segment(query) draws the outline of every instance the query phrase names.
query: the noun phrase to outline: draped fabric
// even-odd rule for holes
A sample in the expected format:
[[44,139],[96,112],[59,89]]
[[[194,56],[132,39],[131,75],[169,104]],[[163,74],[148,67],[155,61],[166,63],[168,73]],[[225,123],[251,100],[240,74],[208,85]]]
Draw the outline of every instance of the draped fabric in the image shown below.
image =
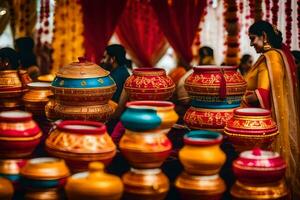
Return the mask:
[[140,67],[153,67],[159,60],[163,56],[167,49],[167,41],[159,27],[157,19],[155,13],[148,0],[133,0],[129,1],[117,27],[116,31],[122,45],[123,44],[135,63]]
[[118,23],[120,16],[121,16],[126,4],[126,0],[81,0],[82,7],[84,15],[83,14],[84,32],[84,36],[85,40],[84,43],[86,54],[87,59],[93,62],[99,62],[101,59],[106,46],[114,31]]
[[207,4],[205,0],[151,0],[151,5],[152,5],[157,16],[160,27],[164,33],[167,39],[170,44],[174,49],[179,57],[185,64],[189,64],[193,57],[191,48],[200,20],[204,13],[204,10]]

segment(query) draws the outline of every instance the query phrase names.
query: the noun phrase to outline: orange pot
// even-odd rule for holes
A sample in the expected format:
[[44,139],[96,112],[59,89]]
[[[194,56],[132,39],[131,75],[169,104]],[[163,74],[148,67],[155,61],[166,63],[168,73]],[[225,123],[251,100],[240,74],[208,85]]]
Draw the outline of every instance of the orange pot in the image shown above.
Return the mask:
[[127,130],[126,129],[125,133],[121,139],[119,145],[120,150],[124,156],[133,167],[138,168],[156,168],[161,166],[170,153],[172,148],[172,145],[170,141],[163,131],[157,130],[159,131],[139,132],[135,132]]
[[88,163],[92,161],[101,161],[107,164],[110,162],[116,153],[116,147],[109,135],[107,134],[105,125],[101,123],[88,121],[63,121],[58,124],[56,129],[54,129],[46,140],[46,149],[51,155],[65,159],[70,168],[75,171],[84,171],[88,169]]
[[222,194],[226,191],[226,186],[224,182],[218,175],[206,176],[199,176],[191,175],[185,172],[184,172],[176,179],[175,184],[175,186],[180,193],[182,198],[180,199],[197,200],[219,200],[222,198]]
[[167,177],[162,173],[160,169],[149,169],[145,170],[131,169],[130,171],[126,173],[122,176],[122,180],[124,184],[125,189],[124,198],[126,200],[161,200],[165,199],[166,196],[169,189],[169,181]]
[[8,200],[12,199],[14,191],[13,187],[10,181],[4,178],[1,178],[0,176],[0,199],[3,200]]
[[15,97],[16,98],[20,97],[22,94],[22,83],[19,77],[18,72],[19,71],[13,70],[6,70],[4,71],[0,71],[0,97],[3,98]]
[[167,100],[171,98],[173,93],[175,90],[175,85],[171,78],[166,75],[166,70],[159,68],[138,68],[133,70],[133,74],[126,80],[124,87],[131,101],[136,100]]

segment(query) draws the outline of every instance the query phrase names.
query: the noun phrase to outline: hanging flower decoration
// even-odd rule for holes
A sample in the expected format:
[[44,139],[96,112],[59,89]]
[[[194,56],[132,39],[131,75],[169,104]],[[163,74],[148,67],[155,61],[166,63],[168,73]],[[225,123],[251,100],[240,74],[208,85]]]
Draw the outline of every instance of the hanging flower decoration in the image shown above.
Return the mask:
[[83,14],[81,9],[81,5],[78,0],[74,1],[75,0],[67,0],[63,1],[56,1],[55,11],[54,18],[54,24],[55,26],[54,31],[54,35],[52,44],[53,52],[52,57],[53,61],[52,72],[53,74],[57,72],[60,67],[70,63],[70,62],[77,61],[77,58],[84,55],[84,51],[83,44],[84,39],[82,34],[83,32]]
[[48,36],[49,34],[49,26],[50,8],[50,0],[41,0],[40,4],[39,21],[38,26],[38,30],[36,34],[37,48],[41,47],[43,42],[42,43],[42,38],[44,38]]
[[254,20],[257,21],[262,20],[263,13],[262,10],[262,0],[255,0],[255,4],[254,11],[255,15],[254,13]]
[[240,0],[239,5],[239,10],[241,16],[243,14],[244,6],[243,0]]
[[298,0],[297,3],[297,19],[298,33],[298,46],[300,49],[300,0]]
[[271,4],[270,0],[265,0],[266,14],[266,19],[269,23],[270,19],[270,12]]
[[291,2],[292,4],[291,0],[286,0],[285,6],[286,20],[286,44],[289,49],[291,48],[291,43],[292,31],[291,33],[292,25],[292,13]]
[[254,19],[255,13],[255,0],[248,0],[249,2],[248,1],[250,10],[250,15],[249,15],[251,19]]
[[235,0],[224,0],[225,10],[224,14],[225,20],[225,28],[227,31],[227,36],[226,40],[225,45],[227,45],[227,49],[225,52],[225,64],[228,65],[237,65],[239,61],[239,27],[237,13],[237,5]]
[[279,5],[279,0],[273,0],[273,5],[271,9],[272,13],[272,24],[275,26],[277,26],[278,20],[278,15],[279,7],[278,3]]

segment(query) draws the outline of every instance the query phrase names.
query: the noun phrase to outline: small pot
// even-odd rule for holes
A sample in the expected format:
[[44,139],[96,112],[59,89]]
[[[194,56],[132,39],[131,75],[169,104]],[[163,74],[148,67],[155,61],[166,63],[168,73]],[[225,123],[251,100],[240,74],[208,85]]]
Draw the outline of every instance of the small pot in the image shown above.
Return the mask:
[[8,200],[12,199],[14,191],[13,186],[10,181],[4,178],[1,178],[0,176],[0,199],[3,200]]

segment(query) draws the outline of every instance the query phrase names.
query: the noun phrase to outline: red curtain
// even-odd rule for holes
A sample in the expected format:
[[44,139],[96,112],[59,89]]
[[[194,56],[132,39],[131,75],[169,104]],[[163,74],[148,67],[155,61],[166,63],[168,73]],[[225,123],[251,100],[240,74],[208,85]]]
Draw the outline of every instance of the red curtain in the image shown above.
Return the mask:
[[84,15],[83,16],[84,30],[84,34],[85,40],[84,44],[86,51],[86,56],[88,60],[95,62],[99,62],[103,55],[104,50],[116,27],[118,23],[120,17],[126,5],[127,0],[81,0],[82,7]]
[[166,51],[167,47],[167,42],[162,32],[159,27],[156,15],[148,0],[133,0],[129,1],[117,27],[116,31],[121,43],[123,44],[135,63],[140,67],[153,67],[159,60]]
[[192,53],[191,48],[194,38],[196,32],[202,16],[203,16],[206,5],[207,0],[151,0],[152,5],[158,18],[159,24],[167,39],[178,55],[181,60],[187,65],[192,59]]

